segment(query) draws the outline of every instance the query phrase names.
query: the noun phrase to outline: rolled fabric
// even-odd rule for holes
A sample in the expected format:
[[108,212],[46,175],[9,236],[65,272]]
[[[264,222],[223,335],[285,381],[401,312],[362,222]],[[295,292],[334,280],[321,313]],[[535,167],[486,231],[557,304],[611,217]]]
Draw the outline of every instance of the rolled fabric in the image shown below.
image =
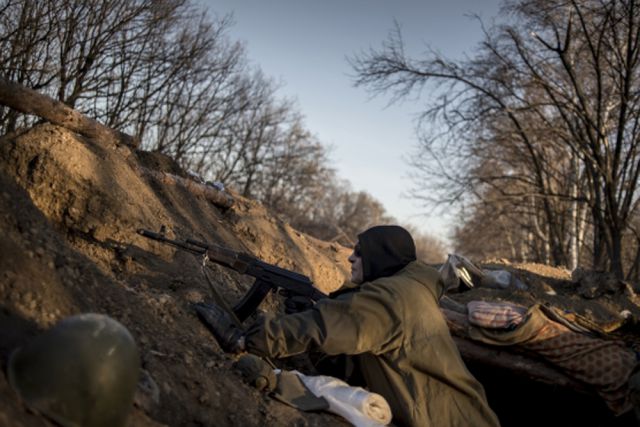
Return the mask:
[[515,304],[503,302],[494,302],[473,300],[467,303],[468,315],[468,320],[470,324],[484,328],[497,329],[512,329],[522,322],[527,312],[527,308]]
[[368,391],[360,387],[354,387],[336,378],[327,376],[307,376],[296,371],[292,371],[298,376],[311,392],[318,396],[325,398],[329,404],[329,411],[341,416],[357,427],[379,427],[388,425],[392,419],[392,414],[389,405],[383,396]]

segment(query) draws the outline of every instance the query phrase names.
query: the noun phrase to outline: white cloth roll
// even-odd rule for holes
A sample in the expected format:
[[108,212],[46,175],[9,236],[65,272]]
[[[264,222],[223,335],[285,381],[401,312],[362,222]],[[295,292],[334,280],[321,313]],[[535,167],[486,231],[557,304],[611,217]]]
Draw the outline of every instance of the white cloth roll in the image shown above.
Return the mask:
[[383,396],[368,391],[360,387],[354,387],[336,378],[325,376],[307,376],[296,371],[291,371],[299,376],[307,388],[317,396],[325,397],[329,404],[329,411],[341,416],[357,427],[379,427],[388,425],[392,419],[392,414],[389,405]]

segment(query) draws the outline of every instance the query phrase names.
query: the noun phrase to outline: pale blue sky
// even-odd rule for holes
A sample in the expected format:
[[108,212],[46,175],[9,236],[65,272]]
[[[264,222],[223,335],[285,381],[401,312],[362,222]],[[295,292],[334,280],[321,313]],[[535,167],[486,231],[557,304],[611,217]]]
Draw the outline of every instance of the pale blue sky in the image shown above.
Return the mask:
[[370,47],[379,47],[396,20],[400,25],[409,52],[419,55],[428,45],[449,57],[459,57],[465,53],[471,55],[481,37],[480,24],[467,15],[478,14],[488,24],[498,14],[500,0],[314,0],[201,0],[212,12],[222,16],[233,12],[235,23],[230,32],[231,38],[245,42],[250,60],[269,76],[283,83],[279,95],[296,99],[308,129],[324,143],[334,147],[331,157],[340,176],[351,182],[353,189],[366,191],[382,202],[389,213],[404,223],[410,223],[427,232],[446,238],[450,224],[448,219],[438,215],[420,215],[425,211],[405,196],[412,183],[407,177],[408,167],[403,159],[409,156],[416,143],[413,118],[420,110],[420,104],[411,102],[387,107],[388,99],[380,97],[372,99],[364,88],[353,88],[351,76],[353,72],[345,58]]

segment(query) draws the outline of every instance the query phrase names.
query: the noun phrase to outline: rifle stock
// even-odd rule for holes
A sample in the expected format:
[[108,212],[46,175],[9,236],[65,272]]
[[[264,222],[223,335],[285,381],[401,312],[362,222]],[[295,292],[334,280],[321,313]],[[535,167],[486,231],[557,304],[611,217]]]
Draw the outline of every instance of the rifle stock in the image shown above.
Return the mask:
[[284,289],[292,295],[304,296],[314,301],[318,301],[328,296],[315,288],[309,277],[265,262],[259,259],[244,253],[234,251],[230,249],[219,245],[202,242],[194,239],[178,240],[173,240],[166,237],[163,232],[158,233],[144,229],[138,229],[137,233],[143,236],[178,248],[199,255],[206,256],[208,260],[234,270],[242,274],[246,274],[255,278],[253,285],[243,297],[232,309],[237,318],[242,322],[256,311],[258,307],[270,292],[279,289]]

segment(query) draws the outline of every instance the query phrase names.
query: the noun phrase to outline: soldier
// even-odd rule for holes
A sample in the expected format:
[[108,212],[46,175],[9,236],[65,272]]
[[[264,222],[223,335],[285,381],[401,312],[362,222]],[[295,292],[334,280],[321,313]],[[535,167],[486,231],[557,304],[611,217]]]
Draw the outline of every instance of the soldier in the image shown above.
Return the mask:
[[394,426],[460,426],[491,427],[500,425],[497,418],[488,405],[483,388],[465,367],[437,303],[444,291],[439,272],[416,259],[415,245],[409,233],[400,226],[374,226],[360,234],[349,260],[351,264],[351,281],[358,286],[315,304],[311,309],[297,313],[259,319],[245,331],[235,326],[227,312],[216,306],[198,307],[199,315],[209,327],[224,350],[231,352],[247,351],[261,356],[279,358],[295,355],[311,350],[318,350],[328,355],[349,355],[353,358],[369,390],[384,396],[392,409]]

